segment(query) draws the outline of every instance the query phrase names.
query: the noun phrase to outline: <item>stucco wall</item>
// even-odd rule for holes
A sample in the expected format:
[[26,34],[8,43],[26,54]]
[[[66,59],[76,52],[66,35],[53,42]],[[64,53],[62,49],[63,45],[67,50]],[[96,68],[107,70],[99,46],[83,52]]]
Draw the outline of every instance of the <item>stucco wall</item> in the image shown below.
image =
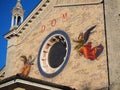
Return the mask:
[[[31,55],[36,58],[35,59],[34,66],[33,64],[29,75],[31,77],[32,77],[59,84],[65,85],[76,88],[76,89],[80,90],[86,88],[88,88],[92,90],[95,89],[100,89],[106,87],[107,87],[108,83],[107,70],[106,49],[105,41],[104,24],[104,20],[103,7],[102,3],[97,5],[80,6],[62,7],[55,7],[51,9],[47,13],[47,15],[43,17],[42,21],[37,24],[34,21],[31,26],[32,29],[29,28],[25,31],[28,33],[25,33],[21,36],[17,38],[17,41],[14,46],[16,49],[14,52],[15,58],[13,62],[15,62],[14,65],[13,74],[20,73],[21,68],[23,67],[23,63],[20,59],[21,54],[22,55],[26,55],[27,56]],[[66,32],[69,36],[71,41],[71,52],[69,60],[63,71],[57,76],[52,78],[47,78],[41,75],[38,69],[38,60],[37,62],[38,57],[38,53],[41,45],[46,36],[56,30],[62,30]],[[74,48],[77,44],[72,40],[78,37],[80,32],[84,32],[88,29],[95,25],[97,25],[96,26],[88,41],[92,42],[93,47],[98,45],[101,44],[105,47],[102,53],[96,60],[92,61],[88,59],[87,59],[82,55],[81,57]],[[54,20],[56,20],[56,23],[52,26]],[[63,19],[63,14],[66,15]]]
[[[21,73],[21,68],[23,67],[23,63],[20,58],[20,56],[24,55],[28,57],[30,55],[32,55],[35,59],[34,63],[31,68],[31,70],[29,76],[35,78],[51,82],[58,84],[69,86],[78,89],[76,90],[88,89],[93,90],[98,89],[102,89],[108,87],[108,74],[107,67],[106,46],[105,30],[104,25],[104,18],[103,5],[102,3],[91,5],[75,5],[64,7],[55,6],[51,5],[55,2],[52,2],[52,4],[49,4],[49,8],[44,9],[41,13],[43,14],[38,15],[34,21],[26,28],[24,32],[22,32],[20,36],[12,43],[13,45],[8,48],[7,66],[8,68],[7,73],[7,77],[18,73]],[[52,32],[56,30],[62,30],[67,33],[70,39],[71,43],[71,53],[67,64],[62,72],[58,75],[52,78],[47,78],[41,75],[38,68],[38,55],[41,45],[44,40],[51,32]],[[94,26],[95,24],[96,26],[90,35],[88,42],[92,42],[92,47],[99,46],[97,45],[102,44],[104,48],[103,51],[98,58],[92,61],[91,60],[86,58],[82,55],[80,56],[78,52],[74,49],[77,44],[78,43],[73,42],[74,39],[78,38],[80,32],[81,32],[85,33],[90,27]],[[71,1],[73,4],[72,0]]]

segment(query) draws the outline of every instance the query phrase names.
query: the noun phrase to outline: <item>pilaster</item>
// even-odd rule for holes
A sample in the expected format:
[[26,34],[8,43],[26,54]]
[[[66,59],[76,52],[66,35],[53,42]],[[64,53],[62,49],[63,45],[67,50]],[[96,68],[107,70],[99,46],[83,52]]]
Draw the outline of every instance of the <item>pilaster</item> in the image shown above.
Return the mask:
[[6,64],[6,68],[5,73],[6,71],[5,77],[9,77],[13,75],[14,75],[14,71],[15,67],[14,69],[15,63],[15,53],[16,49],[15,45],[17,38],[18,37],[13,37],[15,38],[12,38],[8,40],[7,51]]
[[119,71],[120,67],[120,44],[119,39],[120,41],[120,1],[118,0],[104,0],[105,2],[105,12],[106,26],[107,42],[108,51],[108,55],[109,69],[110,85],[110,89],[113,90],[120,90],[120,69]]

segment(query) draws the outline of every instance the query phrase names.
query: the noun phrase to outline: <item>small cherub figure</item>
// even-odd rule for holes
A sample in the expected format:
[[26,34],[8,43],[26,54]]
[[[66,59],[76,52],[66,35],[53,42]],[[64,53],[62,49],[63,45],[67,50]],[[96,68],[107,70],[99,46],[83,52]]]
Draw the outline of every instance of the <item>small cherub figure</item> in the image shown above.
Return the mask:
[[35,61],[35,57],[33,60],[32,57],[33,56],[29,55],[28,58],[24,55],[22,56],[21,57],[21,61],[25,62],[24,63],[24,65],[21,71],[21,74],[26,77],[26,75],[27,77],[30,71],[31,67],[31,65],[35,64],[33,62]]

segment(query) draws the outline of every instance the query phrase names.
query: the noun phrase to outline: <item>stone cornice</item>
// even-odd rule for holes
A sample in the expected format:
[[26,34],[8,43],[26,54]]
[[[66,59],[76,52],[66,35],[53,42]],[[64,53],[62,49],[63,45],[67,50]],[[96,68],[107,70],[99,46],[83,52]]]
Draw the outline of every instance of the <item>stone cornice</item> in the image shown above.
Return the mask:
[[[80,1],[79,3],[74,3],[73,1],[72,4],[71,3],[64,3],[62,4],[62,3],[58,3],[56,5],[54,5],[54,7],[69,7],[70,6],[96,5],[96,4],[99,4],[103,2],[103,0],[85,1],[84,2],[83,1]],[[73,3],[74,3],[74,4]]]
[[51,0],[42,0],[40,3],[31,13],[23,22],[17,29],[10,30],[7,34],[4,35],[4,39],[5,38],[8,40],[12,38],[13,37],[14,37],[18,36],[16,37],[20,36],[21,33],[25,31],[26,27],[28,27],[30,23],[34,20],[35,20],[36,16],[39,15],[40,12],[44,10],[41,8],[46,7],[47,7],[47,3],[51,2],[49,1]]

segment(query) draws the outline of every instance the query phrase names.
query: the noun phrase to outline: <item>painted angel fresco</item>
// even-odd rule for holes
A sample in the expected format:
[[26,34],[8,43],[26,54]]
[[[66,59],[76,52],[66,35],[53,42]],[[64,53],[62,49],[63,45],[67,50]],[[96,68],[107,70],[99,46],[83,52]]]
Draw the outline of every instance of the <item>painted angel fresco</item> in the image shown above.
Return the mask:
[[83,45],[80,49],[80,53],[84,55],[84,57],[88,59],[93,60],[97,59],[98,56],[102,53],[103,49],[103,48],[102,44],[98,45],[99,46],[92,47],[92,42],[88,42],[87,44]]
[[93,31],[94,29],[96,26],[96,25],[91,27],[84,33],[80,33],[77,40],[72,40],[77,43],[78,43],[75,47],[75,48],[81,56],[81,54],[85,56],[84,57],[88,59],[93,60],[97,59],[97,58],[102,52],[104,48],[102,44],[97,45],[99,46],[92,47],[92,42],[87,42],[91,33],[92,29]]
[[35,57],[34,60],[30,54],[30,57],[29,55],[27,59],[27,57],[23,55],[22,57],[21,55],[21,61],[25,62],[24,63],[24,65],[22,69],[21,70],[21,74],[26,77],[26,75],[27,77],[30,71],[31,67],[31,65],[35,64],[33,62],[35,61]]

